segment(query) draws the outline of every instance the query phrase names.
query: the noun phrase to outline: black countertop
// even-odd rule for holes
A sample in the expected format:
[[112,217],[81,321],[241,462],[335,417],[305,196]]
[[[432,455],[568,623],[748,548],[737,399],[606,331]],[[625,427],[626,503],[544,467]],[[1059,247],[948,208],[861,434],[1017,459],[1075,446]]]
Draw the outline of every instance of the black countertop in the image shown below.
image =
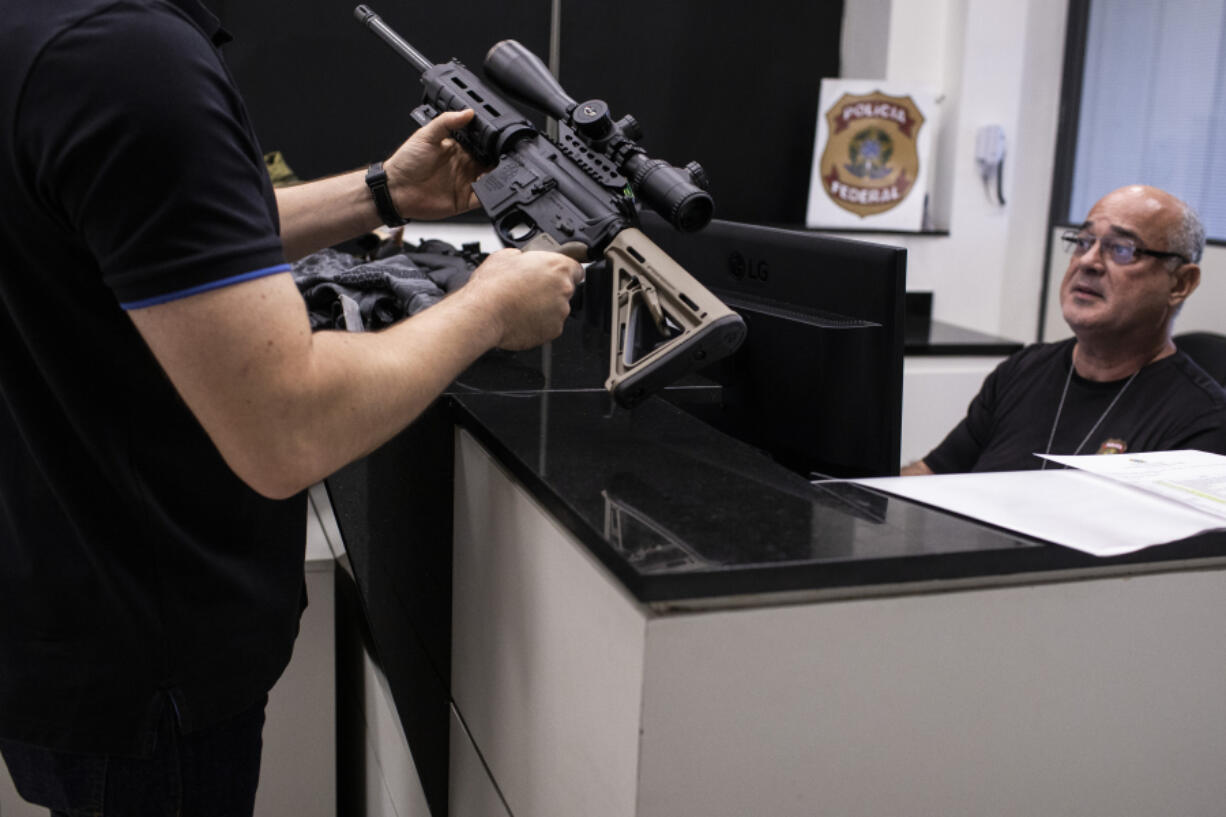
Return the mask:
[[[491,352],[460,376],[430,413],[436,426],[458,425],[470,432],[642,602],[675,604],[786,592],[822,596],[932,589],[932,582],[966,584],[1039,580],[1174,568],[1191,560],[1226,560],[1226,532],[1216,532],[1118,557],[1101,558],[1027,537],[845,481],[812,481],[777,464],[762,452],[720,432],[657,395],[630,410],[616,406],[602,385],[607,372],[607,338],[572,319],[563,337],[544,348],[520,353]],[[363,479],[355,492],[344,472],[328,481],[336,504],[356,508],[407,508],[413,481],[400,473],[421,465],[399,461],[412,455],[419,462],[422,442],[389,444],[369,460],[383,473],[397,473],[394,484]],[[351,515],[348,527],[373,549],[403,537],[398,531],[418,523],[396,509],[381,530],[373,530],[370,513]],[[696,375],[673,387],[712,401],[720,399],[719,386]],[[430,509],[449,498],[450,487],[432,480]],[[430,465],[437,474],[450,474],[450,462]],[[412,427],[401,437],[427,436]],[[448,535],[450,518],[435,527]]]
[[917,319],[908,315],[904,337],[904,353],[908,356],[1007,356],[1021,349],[1024,345],[1019,342],[935,320]]
[[[615,407],[603,386],[608,364],[606,340],[573,319],[563,337],[542,351],[489,354],[468,370],[416,422],[369,456],[332,475],[326,482],[346,548],[360,617],[390,684],[432,811],[447,813],[454,462],[453,433],[457,426],[472,434],[637,600],[662,615],[672,611],[875,596],[1226,565],[1226,533],[1218,532],[1105,560],[1024,537],[846,482],[812,482],[655,395],[631,411]],[[686,390],[688,404],[721,398],[719,386],[694,376],[674,388]]]
[[1100,558],[1012,533],[844,481],[812,482],[777,465],[762,454],[713,430],[663,400],[653,398],[634,410],[614,409],[606,394],[590,392],[521,395],[467,394],[452,398],[457,419],[641,601],[679,607],[700,606],[784,592],[817,598],[937,589],[934,585],[967,586],[1052,579],[1173,568],[1195,559],[1226,559],[1226,533],[1213,533],[1115,558]]
[[[454,420],[487,448],[643,602],[670,603],[787,592],[820,595],[896,591],[936,583],[1067,578],[1067,571],[1099,574],[1165,567],[1187,559],[1226,558],[1226,532],[1106,560],[1028,538],[844,481],[813,482],[776,464],[763,453],[717,431],[658,396],[631,410],[616,407],[602,386],[607,366],[605,342],[573,325],[547,352],[489,355],[458,380],[447,396]],[[718,388],[697,378],[677,386],[719,396]]]

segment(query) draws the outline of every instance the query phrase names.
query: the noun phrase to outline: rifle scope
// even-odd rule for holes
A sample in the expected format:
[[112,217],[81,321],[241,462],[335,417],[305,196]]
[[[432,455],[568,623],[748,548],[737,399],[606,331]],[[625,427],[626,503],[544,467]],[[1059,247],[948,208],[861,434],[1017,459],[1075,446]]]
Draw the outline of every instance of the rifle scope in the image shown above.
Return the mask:
[[597,98],[579,103],[569,96],[537,56],[516,40],[504,40],[492,46],[484,61],[484,70],[491,81],[507,94],[570,126],[588,141],[591,146],[613,159],[638,196],[680,231],[693,232],[706,226],[712,218],[714,206],[711,196],[706,192],[706,175],[698,163],[692,162],[684,168],[675,167],[661,160],[648,158],[644,149],[634,141],[639,135],[638,123],[629,115],[614,123],[609,113],[607,104]]

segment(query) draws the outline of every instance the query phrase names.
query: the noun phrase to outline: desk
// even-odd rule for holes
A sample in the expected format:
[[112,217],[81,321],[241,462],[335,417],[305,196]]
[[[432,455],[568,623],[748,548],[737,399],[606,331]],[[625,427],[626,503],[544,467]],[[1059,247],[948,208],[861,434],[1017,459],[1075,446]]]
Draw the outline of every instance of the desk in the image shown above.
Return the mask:
[[480,391],[469,377],[391,443],[327,481],[361,604],[411,752],[433,814],[617,815],[1010,814],[1217,815],[1226,793],[1219,766],[1226,753],[1226,535],[1212,534],[1112,559],[1096,559],[842,483],[816,486],[654,397],[632,411],[614,410],[598,384],[579,377],[556,389]]

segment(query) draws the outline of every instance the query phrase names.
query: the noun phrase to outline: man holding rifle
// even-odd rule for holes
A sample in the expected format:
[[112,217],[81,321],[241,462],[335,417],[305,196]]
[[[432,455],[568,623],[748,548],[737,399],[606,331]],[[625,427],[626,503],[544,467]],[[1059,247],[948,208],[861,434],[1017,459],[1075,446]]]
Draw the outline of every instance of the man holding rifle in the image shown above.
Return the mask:
[[447,135],[467,122],[472,112],[447,112],[416,133],[382,165],[273,193],[242,101],[217,50],[228,36],[198,0],[64,0],[51,5],[0,0],[0,396],[0,749],[22,796],[57,813],[150,814],[251,814],[257,780],[264,701],[289,658],[302,604],[305,488],[378,446],[408,424],[469,364],[490,348],[527,349],[559,335],[581,266],[560,254],[502,250],[490,256],[462,289],[427,311],[380,333],[311,332],[304,306],[286,262],[401,218],[442,218],[475,206],[471,185],[483,170]]

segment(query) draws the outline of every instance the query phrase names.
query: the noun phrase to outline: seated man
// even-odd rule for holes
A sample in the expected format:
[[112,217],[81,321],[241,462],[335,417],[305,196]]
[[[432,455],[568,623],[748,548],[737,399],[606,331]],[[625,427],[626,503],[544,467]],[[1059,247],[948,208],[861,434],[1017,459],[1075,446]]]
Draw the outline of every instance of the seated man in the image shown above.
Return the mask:
[[1113,191],[1094,205],[1082,227],[1063,236],[1072,256],[1060,288],[1061,312],[1076,336],[1063,342],[1032,344],[1006,359],[988,376],[965,417],[930,454],[901,470],[903,475],[957,472],[1038,469],[1048,464],[1035,453],[1067,455],[1181,449],[1196,449],[1226,454],[1226,391],[1174,345],[1171,327],[1180,307],[1199,283],[1205,229],[1189,206],[1168,193],[1138,184]]

